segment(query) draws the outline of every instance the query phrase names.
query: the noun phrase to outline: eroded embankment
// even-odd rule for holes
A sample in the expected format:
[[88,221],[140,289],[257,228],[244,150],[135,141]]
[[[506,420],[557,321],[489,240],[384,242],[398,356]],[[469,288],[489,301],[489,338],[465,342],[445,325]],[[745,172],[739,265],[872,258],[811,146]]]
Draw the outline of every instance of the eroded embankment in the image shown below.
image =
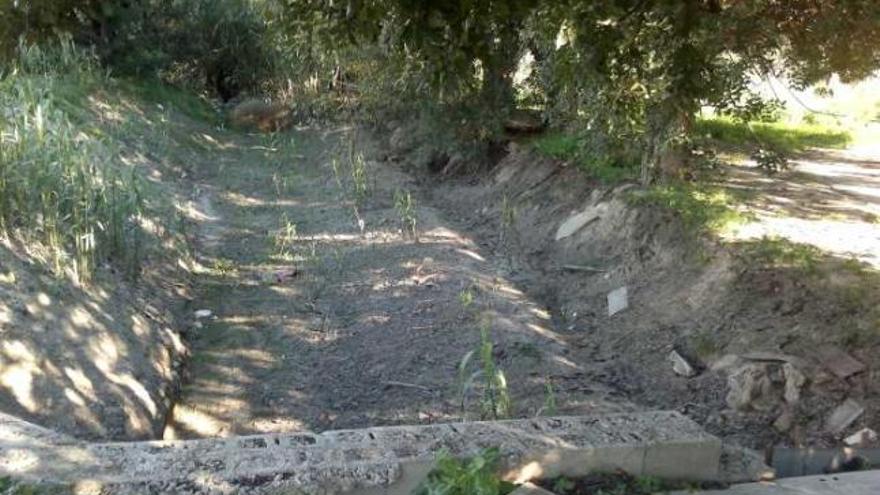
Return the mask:
[[[478,239],[486,252],[508,261],[510,278],[530,296],[548,306],[560,338],[573,352],[567,357],[581,368],[577,375],[551,378],[556,391],[601,386],[614,391],[614,396],[646,408],[673,408],[688,414],[712,432],[756,449],[776,445],[835,445],[843,436],[877,420],[878,392],[869,370],[878,364],[871,330],[859,333],[854,329],[871,327],[870,294],[876,294],[875,277],[847,260],[819,254],[798,266],[803,248],[766,240],[724,245],[688,230],[676,212],[644,200],[645,193],[633,184],[607,188],[587,180],[577,169],[542,157],[528,148],[512,145],[506,157],[487,175],[478,181],[438,180],[437,176],[424,176],[422,191],[463,231]],[[630,307],[609,317],[608,292],[626,286]],[[852,407],[851,399],[866,410],[839,430],[831,424],[840,407]],[[669,354],[674,350],[692,366],[687,377],[676,371]]]

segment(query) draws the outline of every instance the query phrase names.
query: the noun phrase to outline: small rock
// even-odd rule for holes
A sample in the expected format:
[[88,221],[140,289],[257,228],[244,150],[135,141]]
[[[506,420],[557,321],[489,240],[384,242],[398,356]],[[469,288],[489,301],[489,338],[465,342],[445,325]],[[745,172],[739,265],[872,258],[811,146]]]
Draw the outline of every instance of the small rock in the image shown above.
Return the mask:
[[865,365],[854,358],[842,350],[834,346],[824,346],[818,350],[818,356],[823,366],[825,367],[840,379],[844,379],[850,376],[861,372],[865,370]]
[[668,354],[668,359],[672,364],[674,372],[678,375],[689,378],[695,376],[697,373],[696,369],[678,352],[674,349]]
[[772,382],[765,364],[757,363],[749,363],[733,371],[728,377],[728,385],[729,389],[726,399],[727,404],[734,409],[742,411],[752,408],[759,400],[767,398],[772,392]]
[[793,425],[794,419],[794,414],[789,410],[785,410],[776,419],[773,424],[774,429],[780,433],[785,433],[789,431]]
[[198,319],[208,318],[212,316],[213,314],[212,310],[206,309],[202,309],[194,312],[194,316]]
[[607,294],[608,311],[608,315],[612,316],[628,308],[628,291],[626,285],[611,292]]
[[794,404],[799,401],[802,388],[806,382],[806,377],[794,365],[789,362],[785,362],[782,367],[785,380],[784,398],[787,403]]
[[197,329],[201,329],[203,328],[203,324],[199,321],[195,321],[192,326]]
[[288,269],[276,271],[273,275],[274,281],[279,284],[283,283],[286,281],[291,279],[297,275],[298,271],[294,268],[292,269]]
[[856,447],[864,446],[876,442],[878,438],[878,434],[873,430],[869,428],[864,428],[845,438],[844,443],[849,446]]
[[848,399],[835,409],[826,421],[826,430],[834,434],[838,434],[847,428],[863,414],[865,410],[863,406],[853,399]]

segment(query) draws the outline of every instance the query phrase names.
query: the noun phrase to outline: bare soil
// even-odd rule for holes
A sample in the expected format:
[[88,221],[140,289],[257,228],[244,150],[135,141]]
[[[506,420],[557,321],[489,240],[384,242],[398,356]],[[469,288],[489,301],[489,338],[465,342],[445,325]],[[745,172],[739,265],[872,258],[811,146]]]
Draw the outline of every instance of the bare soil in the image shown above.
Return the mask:
[[[202,265],[227,268],[203,273],[196,307],[212,310],[215,317],[194,331],[190,378],[165,436],[187,437],[486,419],[479,407],[479,387],[469,391],[463,408],[457,367],[465,355],[478,347],[480,325],[491,327],[495,361],[506,375],[515,417],[659,408],[680,410],[729,441],[760,450],[779,445],[836,445],[847,432],[876,423],[879,401],[873,373],[878,361],[871,300],[879,296],[874,272],[853,269],[851,260],[833,253],[820,255],[813,269],[774,263],[755,254],[763,241],[743,239],[725,243],[690,232],[674,211],[634,204],[635,185],[601,186],[564,164],[538,156],[526,147],[512,145],[490,172],[465,179],[448,178],[412,165],[410,153],[395,153],[383,138],[339,130],[292,132],[293,148],[266,144],[266,138],[231,136],[228,150],[200,168],[200,204],[209,220],[202,226]],[[719,364],[735,355],[737,366],[758,366],[766,376],[764,391],[743,409],[730,406],[731,367]],[[817,351],[831,345],[865,363],[866,370],[845,379],[834,377]],[[856,398],[867,411],[844,431],[831,434],[825,426],[829,415],[847,398]],[[419,238],[408,235],[393,197],[403,189],[413,194]],[[350,167],[353,150],[365,156],[368,195],[358,203]],[[597,217],[565,239],[555,240],[558,227],[574,213],[592,211]],[[784,399],[786,362],[805,376],[796,402]],[[609,317],[607,293],[624,285],[629,289],[629,309]],[[297,225],[287,258],[283,261],[273,240],[288,221]],[[694,377],[677,376],[668,357],[673,349],[687,358],[697,371]],[[767,187],[765,178],[732,171],[731,187]],[[474,304],[464,303],[465,294],[474,294]],[[790,424],[779,427],[781,416],[789,416]]]
[[[482,378],[466,390],[463,408],[458,366],[467,354],[479,347],[481,325],[490,328],[494,362],[505,374],[512,401],[511,417],[524,417],[550,412],[565,414],[628,410],[632,407],[609,387],[581,380],[582,366],[568,358],[576,352],[557,332],[546,308],[527,297],[508,277],[508,259],[489,253],[447,220],[437,207],[425,201],[411,177],[394,167],[366,159],[366,196],[357,204],[348,148],[354,131],[342,129],[331,131],[299,131],[281,137],[283,144],[258,136],[228,136],[227,150],[198,168],[199,204],[205,221],[201,227],[200,262],[205,268],[197,278],[196,308],[210,310],[213,316],[198,323],[189,336],[194,350],[187,381],[165,437],[183,438],[267,432],[353,428],[371,425],[412,424],[492,417],[479,408]],[[418,236],[409,233],[394,203],[394,193],[405,190],[413,192]],[[279,250],[277,238],[285,235],[287,222],[296,225],[286,253]],[[365,151],[370,141],[360,140],[356,149]],[[475,359],[465,376],[471,376],[479,360]]]

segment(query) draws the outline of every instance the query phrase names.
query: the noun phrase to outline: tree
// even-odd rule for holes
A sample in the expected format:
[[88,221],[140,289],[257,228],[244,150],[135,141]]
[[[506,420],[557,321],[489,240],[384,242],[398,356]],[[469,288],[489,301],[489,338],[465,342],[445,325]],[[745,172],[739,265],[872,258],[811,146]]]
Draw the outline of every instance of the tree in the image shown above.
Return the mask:
[[546,91],[567,106],[568,114],[585,115],[586,127],[602,141],[615,144],[641,136],[643,182],[650,182],[665,163],[681,163],[681,141],[688,135],[692,118],[701,105],[712,105],[721,111],[750,117],[762,111],[762,104],[749,90],[751,78],[770,72],[782,74],[804,86],[836,73],[846,80],[862,78],[879,68],[880,3],[869,0],[799,0],[782,2],[773,0],[617,0],[609,1],[565,0],[541,8],[533,22],[532,43],[542,55]]

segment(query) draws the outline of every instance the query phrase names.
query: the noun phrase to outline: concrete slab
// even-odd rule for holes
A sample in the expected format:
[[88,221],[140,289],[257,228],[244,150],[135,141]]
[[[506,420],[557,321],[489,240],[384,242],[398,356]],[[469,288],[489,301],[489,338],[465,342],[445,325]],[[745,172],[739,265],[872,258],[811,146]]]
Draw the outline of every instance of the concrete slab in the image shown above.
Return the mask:
[[437,453],[443,451],[463,458],[487,447],[499,447],[503,458],[502,475],[508,480],[522,482],[535,478],[560,475],[581,476],[596,470],[624,469],[634,474],[699,480],[716,478],[722,443],[678,412],[657,412],[418,426],[401,426],[325,432],[321,434],[300,433],[197,440],[91,444],[83,442],[53,444],[40,439],[30,442],[17,437],[10,443],[0,431],[0,475],[34,484],[75,487],[82,493],[120,494],[161,493],[270,493],[385,495],[409,495],[431,469]]
[[863,471],[859,472],[782,479],[771,482],[762,482],[737,485],[725,490],[675,492],[671,495],[875,495],[880,493],[880,471]]

